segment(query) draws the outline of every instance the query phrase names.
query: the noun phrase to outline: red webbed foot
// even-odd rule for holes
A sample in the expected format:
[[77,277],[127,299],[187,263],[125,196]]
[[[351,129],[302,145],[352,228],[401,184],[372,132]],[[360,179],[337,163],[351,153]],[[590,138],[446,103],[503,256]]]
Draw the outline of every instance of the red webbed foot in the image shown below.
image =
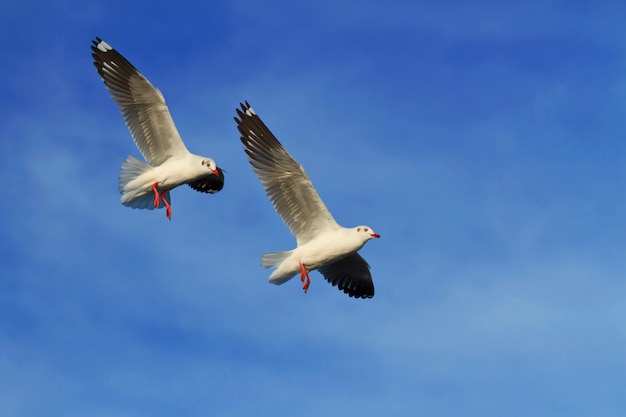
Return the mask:
[[167,200],[166,199],[164,193],[162,196],[161,194],[162,201],[163,201],[166,208],[166,214],[169,220],[171,220],[171,206]]
[[310,281],[308,273],[306,269],[302,263],[300,262],[301,271],[300,278],[302,283],[303,281],[303,285],[302,289],[303,289],[305,294],[306,294],[310,284]]
[[171,206],[167,200],[166,199],[165,195],[167,191],[160,193],[157,188],[158,182],[154,182],[152,185],[152,188],[154,192],[155,196],[154,203],[154,207],[158,209],[160,200],[162,200],[166,208],[166,214],[169,220],[171,220]]

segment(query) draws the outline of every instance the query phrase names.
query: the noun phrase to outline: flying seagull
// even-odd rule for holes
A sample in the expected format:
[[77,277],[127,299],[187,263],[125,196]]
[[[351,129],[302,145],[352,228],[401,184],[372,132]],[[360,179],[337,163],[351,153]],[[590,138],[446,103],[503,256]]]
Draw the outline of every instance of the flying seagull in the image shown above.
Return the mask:
[[285,149],[246,101],[236,111],[239,118],[235,118],[250,164],[263,185],[268,196],[275,209],[297,240],[297,247],[291,251],[266,253],[262,255],[261,266],[265,268],[277,268],[270,276],[269,281],[277,285],[282,284],[299,273],[305,294],[310,284],[308,272],[316,269],[320,271],[327,281],[351,297],[360,298],[370,298],[374,296],[374,288],[368,263],[357,253],[369,239],[381,237],[366,225],[349,228],[341,227],[334,219],[319,196],[304,169]]
[[130,154],[121,166],[118,182],[122,205],[140,209],[166,208],[167,217],[171,220],[171,206],[170,191],[183,184],[187,184],[196,191],[214,194],[223,188],[224,180],[223,170],[217,166],[213,159],[193,154],[188,151],[179,134],[171,116],[162,93],[151,84],[130,62],[103,40],[96,37],[91,48],[95,66],[111,96],[119,107],[136,145],[147,163],[142,162]]

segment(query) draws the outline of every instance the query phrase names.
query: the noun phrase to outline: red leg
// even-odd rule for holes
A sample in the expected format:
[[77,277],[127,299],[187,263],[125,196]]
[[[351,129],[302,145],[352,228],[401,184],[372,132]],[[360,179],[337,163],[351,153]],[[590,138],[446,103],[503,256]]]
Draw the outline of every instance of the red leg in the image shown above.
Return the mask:
[[300,278],[301,280],[304,284],[302,288],[303,288],[305,295],[309,287],[310,283],[309,275],[304,266],[301,262],[299,262],[301,269],[301,273]]
[[161,198],[166,208],[166,214],[169,220],[171,220],[171,206],[165,197],[165,193],[161,195]]
[[154,202],[154,207],[157,208],[158,208],[159,204],[159,199],[161,196],[157,189],[157,186],[158,182],[154,182],[152,185],[152,189],[153,189],[155,195]]

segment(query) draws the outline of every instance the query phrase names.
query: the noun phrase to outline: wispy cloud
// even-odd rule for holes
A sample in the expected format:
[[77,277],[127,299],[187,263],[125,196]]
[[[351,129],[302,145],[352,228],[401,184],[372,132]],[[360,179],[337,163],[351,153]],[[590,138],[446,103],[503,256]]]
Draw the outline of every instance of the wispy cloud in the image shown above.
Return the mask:
[[[512,5],[462,3],[343,3],[323,6],[311,3],[272,4],[224,2],[199,9],[186,5],[171,9],[118,3],[32,11],[14,5],[0,21],[20,30],[4,46],[0,125],[0,170],[4,203],[0,206],[3,262],[0,268],[0,397],[10,415],[48,415],[297,414],[301,416],[339,413],[367,415],[419,413],[431,415],[619,415],[626,408],[620,390],[624,368],[623,295],[626,155],[623,138],[624,77],[619,69],[624,45],[621,5]],[[246,160],[232,119],[236,105],[246,99],[307,171],[336,219],[344,225],[368,224],[383,236],[361,249],[375,276],[376,297],[367,301],[349,299],[313,272],[311,288],[305,296],[295,280],[278,287],[267,282],[270,271],[259,268],[261,252],[291,249],[295,242],[273,209]],[[119,204],[116,173],[126,154],[140,155],[90,61],[89,44],[94,35],[103,37],[141,69],[164,94],[189,149],[214,157],[227,171],[225,189],[210,197],[182,187],[173,192],[173,221],[167,221],[162,211],[134,211]]]

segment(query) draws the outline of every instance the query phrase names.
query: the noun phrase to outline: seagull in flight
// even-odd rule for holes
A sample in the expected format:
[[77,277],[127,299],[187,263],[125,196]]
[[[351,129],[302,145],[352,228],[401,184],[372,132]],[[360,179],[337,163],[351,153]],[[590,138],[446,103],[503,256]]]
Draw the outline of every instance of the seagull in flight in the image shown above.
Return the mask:
[[265,268],[276,268],[270,276],[269,281],[277,285],[283,284],[299,273],[305,294],[310,286],[309,272],[317,269],[327,281],[351,297],[360,298],[370,298],[374,296],[374,288],[368,263],[357,253],[369,239],[381,237],[368,226],[345,228],[337,223],[319,196],[303,167],[289,154],[247,102],[236,109],[238,117],[234,118],[250,164],[263,185],[270,201],[297,241],[297,247],[290,251],[266,253],[262,255],[261,266]]
[[121,195],[121,203],[126,206],[139,209],[150,209],[166,207],[166,215],[171,221],[171,206],[170,191],[183,184],[187,184],[196,191],[207,193],[215,193],[221,190],[224,184],[224,174],[222,169],[218,167],[213,159],[193,154],[188,151],[173,121],[162,93],[149,82],[130,62],[103,40],[96,37],[91,47],[94,64],[112,98],[119,107],[128,128],[136,145],[147,163],[141,161],[130,154],[122,163],[118,181],[118,189]]

